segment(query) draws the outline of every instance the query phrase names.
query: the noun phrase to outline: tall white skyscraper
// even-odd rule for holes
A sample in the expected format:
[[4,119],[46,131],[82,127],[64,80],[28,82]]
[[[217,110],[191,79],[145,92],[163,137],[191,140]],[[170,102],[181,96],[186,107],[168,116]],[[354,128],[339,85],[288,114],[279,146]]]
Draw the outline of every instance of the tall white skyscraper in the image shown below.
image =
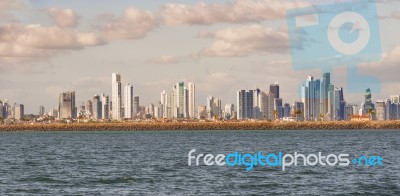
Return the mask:
[[121,120],[121,100],[122,96],[121,89],[121,75],[118,73],[113,73],[112,76],[112,119],[115,120]]
[[195,118],[195,94],[196,96],[195,91],[195,84],[191,82],[189,83],[188,84],[188,107],[189,117],[191,118]]
[[168,112],[167,108],[169,107],[168,96],[167,92],[164,90],[161,94],[160,98],[161,100],[160,99],[161,105],[162,108],[163,106],[162,113],[162,118],[168,118]]
[[127,84],[125,87],[125,92],[124,97],[125,97],[124,101],[125,101],[124,107],[125,105],[125,111],[124,109],[125,114],[125,118],[131,119],[132,117],[133,119],[133,86],[131,84]]

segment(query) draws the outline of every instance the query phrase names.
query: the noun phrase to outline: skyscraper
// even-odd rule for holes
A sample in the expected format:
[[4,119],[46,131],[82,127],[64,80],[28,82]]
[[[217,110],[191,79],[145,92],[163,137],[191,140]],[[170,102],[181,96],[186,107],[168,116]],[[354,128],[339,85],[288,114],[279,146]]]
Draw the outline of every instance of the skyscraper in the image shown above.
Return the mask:
[[[44,106],[41,106],[39,107],[39,116],[44,116],[45,115],[45,109]],[[1,106],[0,106],[1,107]],[[1,108],[2,109],[2,108]],[[0,110],[1,111],[1,110]]]
[[[364,98],[365,96],[365,101],[362,103],[361,108],[361,113],[364,115],[368,115],[372,114],[369,112],[375,110],[375,106],[372,101],[372,97],[371,90],[368,88],[365,93]],[[372,119],[376,118],[374,117],[376,116],[372,115]]]
[[380,121],[386,120],[386,107],[385,102],[386,101],[380,100],[376,102],[376,119]]
[[22,120],[24,117],[24,105],[22,104],[15,104],[14,109],[14,118],[17,120]]
[[320,83],[320,111],[319,113],[324,115],[328,113],[328,97],[329,85],[331,84],[330,73],[328,72],[329,73],[324,73]]
[[261,90],[259,88],[255,88],[253,92],[253,115],[254,119],[259,119],[261,116],[260,102],[259,98],[260,99]]
[[233,115],[234,111],[234,104],[229,103],[225,105],[224,112],[224,118],[227,119],[231,119]]
[[125,118],[132,119],[133,117],[133,86],[131,84],[127,84],[125,87],[125,95],[124,93],[125,100],[124,98],[125,103],[124,105],[125,109],[124,110],[125,114]]
[[195,101],[196,101],[195,96],[196,96],[195,89],[195,84],[191,82],[189,82],[188,85],[188,109],[189,117],[191,118],[195,118],[195,106],[196,108]]
[[162,115],[162,118],[168,118],[168,112],[167,108],[169,107],[168,102],[168,95],[166,91],[164,89],[163,92],[161,94],[160,99],[161,105],[163,108],[163,110],[161,111],[163,111],[161,115]]
[[237,118],[240,119],[252,119],[253,117],[253,108],[254,106],[253,101],[254,91],[252,90],[247,91],[247,92],[244,90],[239,90],[241,91],[237,91]]
[[76,114],[75,97],[75,91],[71,91],[73,92],[64,92],[60,94],[59,99],[59,110],[58,108],[59,114],[59,118],[61,119],[76,118]]
[[185,93],[185,89],[184,82],[178,82],[174,87],[174,98],[175,104],[174,113],[174,117],[180,118],[184,118],[186,115],[185,116],[186,110],[186,102],[185,97],[186,99]]
[[109,119],[110,117],[110,107],[109,96],[108,96],[103,93],[101,99],[101,116],[102,114],[101,118],[104,119]]
[[93,106],[92,110],[93,114],[92,115],[95,120],[103,118],[102,117],[102,103],[99,95],[94,95],[92,105]]
[[4,119],[4,112],[3,114],[4,109],[2,108],[4,108],[3,103],[0,99],[0,118]]
[[260,114],[260,115],[259,119],[268,120],[273,120],[274,118],[273,112],[275,103],[274,104],[275,96],[275,95],[271,93],[268,94],[264,92],[261,92],[259,95]]
[[85,115],[89,116],[93,114],[93,105],[91,100],[87,100],[85,103],[85,113],[86,111]]
[[133,117],[137,117],[137,116],[140,111],[140,103],[139,96],[134,96],[133,101]]
[[270,85],[270,94],[271,92],[274,96],[274,98],[280,98],[280,94],[279,83],[278,81],[276,82],[275,83]]
[[121,105],[122,94],[121,85],[121,75],[118,73],[113,73],[112,76],[112,119],[115,120],[119,120],[123,119],[120,117],[122,116],[121,111],[122,106]]

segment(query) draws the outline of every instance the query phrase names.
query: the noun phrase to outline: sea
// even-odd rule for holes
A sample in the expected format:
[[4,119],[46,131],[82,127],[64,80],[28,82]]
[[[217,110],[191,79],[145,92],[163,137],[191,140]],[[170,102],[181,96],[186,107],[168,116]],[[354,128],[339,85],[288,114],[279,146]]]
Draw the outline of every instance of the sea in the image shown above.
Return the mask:
[[[386,130],[352,130],[330,131],[163,131],[111,132],[102,131],[88,132],[0,132],[0,195],[400,195],[400,131]],[[247,171],[245,166],[207,166],[203,164],[189,166],[188,153],[195,148],[193,155],[203,154],[256,153],[261,151],[266,154],[281,152],[285,154],[301,153],[306,154],[347,154],[351,157],[382,157],[383,165],[360,165],[351,163],[347,166],[324,166],[320,165],[310,166],[300,165],[287,167],[284,172],[281,167],[257,166]]]

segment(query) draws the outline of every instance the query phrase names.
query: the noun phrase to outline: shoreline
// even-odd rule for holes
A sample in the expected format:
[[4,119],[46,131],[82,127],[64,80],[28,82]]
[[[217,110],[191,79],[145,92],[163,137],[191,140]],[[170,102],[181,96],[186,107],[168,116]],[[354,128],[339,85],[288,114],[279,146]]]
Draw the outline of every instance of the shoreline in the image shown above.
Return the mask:
[[103,123],[84,123],[62,124],[28,124],[6,125],[0,125],[0,132],[36,131],[44,131],[42,132],[51,131],[186,131],[209,130],[378,130],[383,129],[400,130],[400,121],[380,121],[354,122],[345,121],[341,122],[192,122],[184,123],[174,122],[170,123],[152,122],[125,122]]

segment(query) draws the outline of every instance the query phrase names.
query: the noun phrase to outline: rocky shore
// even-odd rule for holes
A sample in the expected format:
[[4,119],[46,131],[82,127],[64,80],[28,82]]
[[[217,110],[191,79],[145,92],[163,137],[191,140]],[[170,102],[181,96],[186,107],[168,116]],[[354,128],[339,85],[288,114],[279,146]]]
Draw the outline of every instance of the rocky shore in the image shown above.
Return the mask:
[[371,121],[369,122],[201,122],[179,123],[156,123],[152,122],[130,123],[126,122],[120,123],[85,123],[63,124],[29,124],[7,125],[0,125],[0,131],[4,132],[27,131],[155,131],[178,130],[186,131],[187,130],[355,130],[378,129],[396,129],[400,130],[400,121]]

